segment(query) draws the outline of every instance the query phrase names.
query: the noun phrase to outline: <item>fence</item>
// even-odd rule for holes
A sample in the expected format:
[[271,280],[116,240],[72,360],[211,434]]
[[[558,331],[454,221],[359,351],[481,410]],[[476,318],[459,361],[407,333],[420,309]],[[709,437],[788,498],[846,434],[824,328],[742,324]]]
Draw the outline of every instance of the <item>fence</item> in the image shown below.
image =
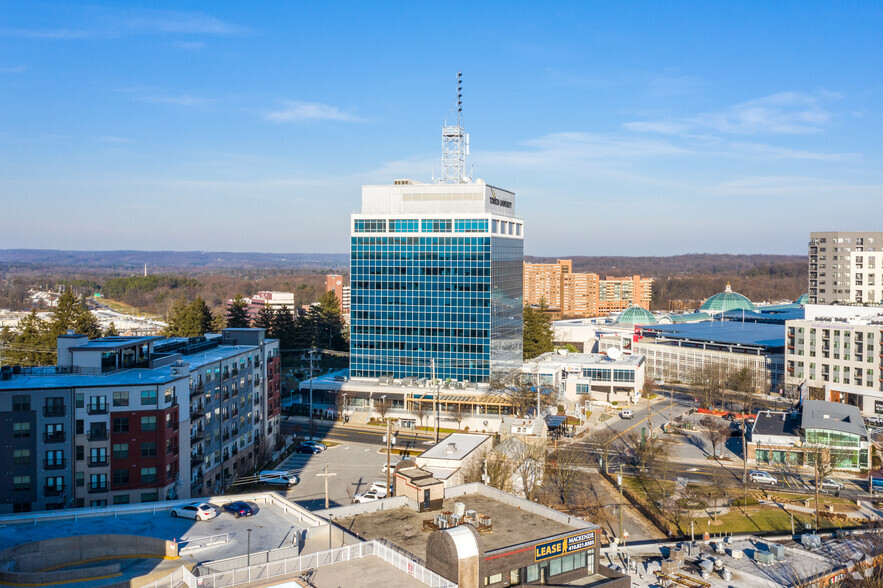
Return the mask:
[[[427,569],[412,556],[403,552],[394,550],[376,541],[370,541],[357,544],[290,558],[224,571],[205,574],[201,573],[195,580],[195,588],[226,588],[277,577],[294,575],[330,565],[370,556],[375,556],[413,577],[423,583],[434,588],[457,588],[455,584]],[[163,588],[168,584],[159,584],[149,588]]]
[[186,568],[182,566],[167,576],[163,578],[142,585],[141,588],[174,588],[179,587],[183,583],[189,588],[197,588],[198,585],[197,580]]
[[208,547],[229,542],[230,538],[228,533],[178,541],[179,555],[196,549]]

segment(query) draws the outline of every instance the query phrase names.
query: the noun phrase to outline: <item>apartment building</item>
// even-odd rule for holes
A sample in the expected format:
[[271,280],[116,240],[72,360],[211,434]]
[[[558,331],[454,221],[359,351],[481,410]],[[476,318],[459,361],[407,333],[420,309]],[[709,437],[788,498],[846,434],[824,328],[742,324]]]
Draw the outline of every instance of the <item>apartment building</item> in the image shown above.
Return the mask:
[[572,260],[558,260],[553,264],[524,263],[524,282],[525,304],[538,306],[543,300],[551,311],[562,316],[575,317],[589,317],[620,312],[632,306],[638,306],[648,309],[652,298],[652,278],[642,278],[638,275],[623,277],[608,277],[601,279],[599,275],[594,273],[573,273],[572,268]]
[[336,274],[330,274],[325,276],[325,288],[326,292],[333,291],[335,295],[340,303],[341,313],[348,316],[350,310],[350,286],[344,285],[344,279],[342,275]]
[[883,307],[831,305],[807,305],[805,319],[786,321],[786,350],[785,355],[786,383],[794,387],[803,386],[810,398],[854,405],[866,416],[883,414],[883,386],[880,354],[883,335]]
[[810,236],[808,258],[808,304],[832,304],[838,302],[877,303],[883,300],[883,232],[811,232]]
[[12,451],[2,453],[0,478],[0,513],[154,501],[203,495],[222,490],[259,461],[261,454],[274,448],[279,432],[281,411],[278,340],[265,340],[263,329],[226,329],[223,333],[194,338],[107,337],[90,341],[85,336],[70,334],[58,337],[56,366],[32,368],[5,365],[0,372],[0,437]]

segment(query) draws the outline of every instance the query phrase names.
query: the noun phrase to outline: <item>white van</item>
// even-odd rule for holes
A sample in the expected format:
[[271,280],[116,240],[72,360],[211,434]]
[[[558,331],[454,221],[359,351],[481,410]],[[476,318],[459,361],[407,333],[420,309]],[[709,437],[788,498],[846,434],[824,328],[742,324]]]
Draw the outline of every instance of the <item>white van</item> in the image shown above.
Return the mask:
[[299,479],[297,475],[286,471],[261,471],[257,480],[259,483],[279,485],[283,485],[289,487],[293,486],[299,483]]

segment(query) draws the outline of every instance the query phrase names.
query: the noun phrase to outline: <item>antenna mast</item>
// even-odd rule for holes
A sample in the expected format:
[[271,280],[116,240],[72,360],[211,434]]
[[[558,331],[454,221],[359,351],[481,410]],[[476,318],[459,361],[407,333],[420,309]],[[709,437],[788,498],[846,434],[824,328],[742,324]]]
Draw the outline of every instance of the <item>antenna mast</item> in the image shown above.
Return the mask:
[[465,160],[469,150],[469,138],[462,125],[462,72],[457,73],[457,113],[456,126],[449,126],[446,119],[442,131],[442,148],[443,152],[442,171],[442,176],[438,183],[444,184],[459,184],[471,182],[471,178],[466,175],[466,165]]

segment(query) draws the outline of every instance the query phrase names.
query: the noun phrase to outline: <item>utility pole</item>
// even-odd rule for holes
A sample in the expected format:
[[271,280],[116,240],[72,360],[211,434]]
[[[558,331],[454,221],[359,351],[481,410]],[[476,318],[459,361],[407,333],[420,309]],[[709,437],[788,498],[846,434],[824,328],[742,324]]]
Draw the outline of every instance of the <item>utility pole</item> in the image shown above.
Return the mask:
[[318,473],[317,476],[320,477],[324,477],[325,487],[325,509],[329,508],[329,497],[328,478],[331,476],[336,476],[336,473],[328,473],[328,467],[326,464],[324,467],[324,473]]
[[386,483],[386,496],[389,496],[390,479],[391,451],[391,428],[390,426],[391,420],[386,418],[387,422],[387,432],[386,436],[387,456]]
[[747,485],[747,442],[746,438],[747,430],[747,418],[743,414],[742,431],[742,438],[743,460],[743,471],[742,478],[743,486]]
[[623,542],[623,491],[622,486],[623,482],[622,471],[622,465],[620,462],[620,471],[617,480],[619,488],[619,535],[618,535],[620,542]]
[[310,375],[309,398],[309,439],[312,440],[313,436],[313,369],[314,353],[315,349],[310,349]]
[[440,391],[440,385],[436,380],[436,369],[435,358],[431,358],[432,382],[435,387],[433,398],[433,419],[435,423],[435,443],[438,444],[439,440],[439,428],[438,399],[438,395]]

